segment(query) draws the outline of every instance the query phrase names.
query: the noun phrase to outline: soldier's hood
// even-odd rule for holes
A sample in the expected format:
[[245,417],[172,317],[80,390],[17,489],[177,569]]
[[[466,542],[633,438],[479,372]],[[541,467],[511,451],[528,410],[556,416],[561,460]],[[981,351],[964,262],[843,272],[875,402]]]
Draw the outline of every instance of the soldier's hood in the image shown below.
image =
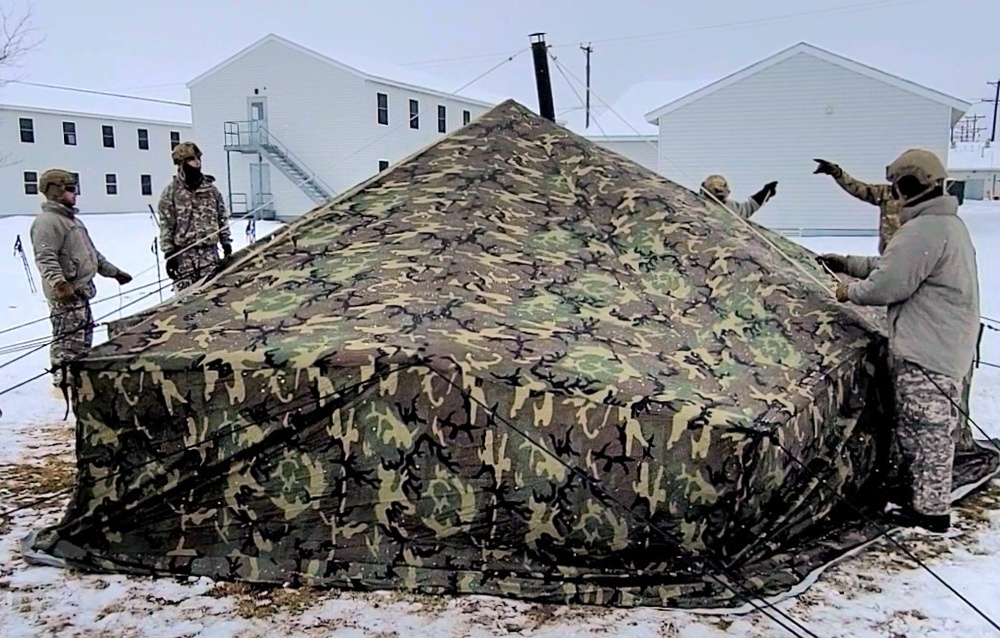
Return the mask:
[[75,207],[71,208],[59,203],[51,201],[46,201],[42,203],[41,207],[43,211],[61,215],[65,217],[74,218],[79,210]]
[[900,220],[902,224],[918,217],[937,216],[953,216],[957,215],[959,206],[956,198],[949,195],[941,195],[916,204],[912,206],[902,208],[900,215]]

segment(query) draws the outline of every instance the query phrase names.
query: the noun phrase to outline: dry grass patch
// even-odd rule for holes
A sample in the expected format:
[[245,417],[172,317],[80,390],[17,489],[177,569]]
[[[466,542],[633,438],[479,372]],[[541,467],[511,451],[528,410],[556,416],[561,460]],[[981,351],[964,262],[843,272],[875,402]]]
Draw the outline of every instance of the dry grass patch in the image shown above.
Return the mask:
[[5,503],[13,505],[23,505],[39,498],[70,490],[74,485],[76,477],[76,468],[73,461],[60,454],[50,454],[41,457],[34,463],[0,465],[0,495]]
[[218,584],[204,595],[219,599],[230,597],[235,599],[237,613],[242,617],[248,619],[260,619],[267,618],[283,612],[294,614],[304,611],[324,597],[323,591],[312,588],[288,588],[272,585],[236,582],[225,582]]

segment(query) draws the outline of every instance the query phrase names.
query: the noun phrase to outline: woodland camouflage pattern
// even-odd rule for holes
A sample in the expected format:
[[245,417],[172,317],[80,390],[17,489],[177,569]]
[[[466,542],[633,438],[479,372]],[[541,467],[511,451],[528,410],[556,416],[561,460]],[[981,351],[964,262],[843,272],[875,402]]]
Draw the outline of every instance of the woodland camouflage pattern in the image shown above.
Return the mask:
[[180,276],[174,283],[177,291],[187,288],[203,275],[208,273],[219,262],[218,245],[232,243],[229,218],[223,198],[210,175],[205,175],[200,185],[194,190],[188,189],[180,176],[176,174],[162,192],[158,205],[160,229],[160,246],[165,258],[169,258],[176,252],[185,251],[178,255]]
[[[891,409],[884,341],[872,312],[833,301],[833,281],[804,249],[508,101],[462,129],[241,252],[217,277],[189,289],[95,349],[75,370],[79,484],[64,521],[41,532],[32,547],[82,568],[137,573],[169,573],[269,583],[504,595],[542,602],[672,606],[739,606],[745,599],[720,583],[734,578],[758,594],[783,593],[811,570],[879,533],[844,514],[841,496],[863,505],[872,494]],[[752,231],[754,227],[829,287],[818,287]],[[980,474],[997,468],[992,457],[973,469]]]
[[871,184],[860,181],[854,178],[838,166],[833,176],[836,183],[847,193],[860,200],[875,206],[879,207],[879,236],[878,251],[880,255],[884,252],[887,243],[898,230],[901,224],[900,217],[901,210],[900,201],[893,196],[891,185],[887,183]]

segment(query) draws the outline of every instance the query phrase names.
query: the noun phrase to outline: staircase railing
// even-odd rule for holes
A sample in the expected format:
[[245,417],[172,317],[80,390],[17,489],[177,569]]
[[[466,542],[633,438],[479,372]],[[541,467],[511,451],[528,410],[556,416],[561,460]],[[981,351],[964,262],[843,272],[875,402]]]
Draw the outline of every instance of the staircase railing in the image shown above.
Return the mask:
[[328,197],[333,197],[334,189],[328,184],[314,171],[268,130],[266,126],[260,120],[252,120],[248,121],[230,121],[224,123],[225,145],[229,147],[259,147],[265,151],[269,151],[269,147],[276,149],[279,154],[283,155],[305,175],[304,184],[312,183],[322,189]]

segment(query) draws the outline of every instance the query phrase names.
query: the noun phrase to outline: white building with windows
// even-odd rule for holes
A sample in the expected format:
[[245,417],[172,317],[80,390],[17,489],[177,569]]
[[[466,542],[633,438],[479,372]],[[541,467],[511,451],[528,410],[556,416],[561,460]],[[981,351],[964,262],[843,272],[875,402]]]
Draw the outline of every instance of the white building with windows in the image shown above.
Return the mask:
[[217,184],[235,214],[258,210],[264,218],[293,219],[459,128],[503,100],[474,91],[452,96],[458,86],[443,86],[440,80],[378,63],[351,59],[350,63],[328,57],[273,34],[259,40],[189,82],[192,113],[192,136],[205,154],[205,170],[217,176]]
[[[79,207],[83,213],[93,214],[148,212],[150,204],[155,208],[160,193],[174,173],[169,151],[191,129],[186,107],[130,101],[102,96],[84,96],[57,91],[39,91],[34,88],[12,83],[0,87],[0,216],[37,214],[43,198],[38,192],[38,179],[46,169],[58,167],[77,174],[80,186]],[[46,108],[51,104],[73,105],[80,110]]]
[[736,198],[745,198],[773,179],[779,182],[777,194],[753,219],[785,234],[877,234],[877,214],[873,207],[846,195],[829,177],[813,174],[815,157],[835,161],[856,178],[875,183],[885,183],[885,167],[902,151],[913,146],[929,149],[947,161],[952,129],[972,104],[802,42],[658,108],[652,103],[645,120],[658,127],[658,170],[663,176],[696,190],[705,176],[715,173],[726,175]]
[[963,197],[969,200],[1000,200],[1000,154],[996,150],[996,143],[992,143],[987,140],[983,142],[960,142],[953,144],[948,157],[948,170],[950,179],[963,182]]

